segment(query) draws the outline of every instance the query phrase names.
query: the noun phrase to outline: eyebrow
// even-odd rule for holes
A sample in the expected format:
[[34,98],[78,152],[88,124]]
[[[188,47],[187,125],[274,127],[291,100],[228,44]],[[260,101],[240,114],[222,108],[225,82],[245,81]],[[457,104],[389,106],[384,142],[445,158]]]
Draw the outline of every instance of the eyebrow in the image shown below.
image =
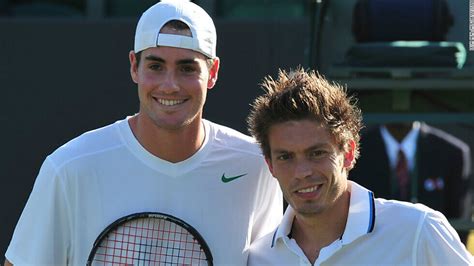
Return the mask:
[[327,148],[331,146],[332,145],[330,145],[327,143],[318,143],[306,149],[307,151],[317,149],[323,148]]
[[[183,59],[179,60],[176,62],[178,65],[189,64],[197,64],[199,63],[195,60],[197,59],[188,58],[190,59]],[[161,62],[159,63],[163,63],[167,62],[162,58],[154,55],[147,55],[145,58],[145,60],[152,61]]]
[[[304,150],[306,152],[317,149],[326,148],[331,146],[325,143],[318,143],[309,147]],[[290,151],[283,149],[275,149],[271,151],[273,152],[271,153],[292,153],[292,151]]]

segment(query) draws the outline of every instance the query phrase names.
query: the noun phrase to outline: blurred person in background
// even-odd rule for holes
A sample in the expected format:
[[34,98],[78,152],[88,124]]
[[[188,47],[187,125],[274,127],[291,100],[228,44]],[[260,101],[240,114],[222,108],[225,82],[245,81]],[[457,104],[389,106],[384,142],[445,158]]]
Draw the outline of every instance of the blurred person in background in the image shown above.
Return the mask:
[[[423,122],[416,121],[403,123],[389,123],[371,128],[361,137],[361,148],[363,155],[349,175],[349,179],[363,185],[374,192],[378,197],[408,201],[415,203],[419,202],[441,212],[449,219],[465,219],[470,220],[472,211],[470,184],[471,180],[471,155],[469,146],[458,138],[442,130],[429,125]],[[462,241],[466,244],[468,232],[464,231],[459,231]]]

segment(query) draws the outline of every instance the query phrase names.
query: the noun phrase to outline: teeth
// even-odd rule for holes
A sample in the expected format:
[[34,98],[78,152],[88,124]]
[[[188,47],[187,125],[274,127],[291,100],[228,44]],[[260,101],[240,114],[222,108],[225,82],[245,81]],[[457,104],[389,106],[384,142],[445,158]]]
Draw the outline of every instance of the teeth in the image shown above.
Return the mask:
[[158,100],[160,104],[168,106],[171,106],[183,103],[185,101],[183,100],[172,100],[160,99]]
[[298,189],[298,193],[307,193],[312,192],[316,190],[317,190],[318,186],[314,186],[314,187],[307,188],[299,190]]

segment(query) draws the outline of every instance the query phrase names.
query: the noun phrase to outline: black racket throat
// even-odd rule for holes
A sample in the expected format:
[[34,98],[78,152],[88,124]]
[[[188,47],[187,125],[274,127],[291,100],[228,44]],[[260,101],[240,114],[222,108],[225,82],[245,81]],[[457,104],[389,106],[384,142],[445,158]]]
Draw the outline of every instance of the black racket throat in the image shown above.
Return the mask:
[[125,216],[115,221],[102,231],[95,241],[87,261],[87,265],[213,265],[213,260],[211,252],[207,244],[204,239],[195,228],[178,218],[167,214],[155,212],[142,212]]

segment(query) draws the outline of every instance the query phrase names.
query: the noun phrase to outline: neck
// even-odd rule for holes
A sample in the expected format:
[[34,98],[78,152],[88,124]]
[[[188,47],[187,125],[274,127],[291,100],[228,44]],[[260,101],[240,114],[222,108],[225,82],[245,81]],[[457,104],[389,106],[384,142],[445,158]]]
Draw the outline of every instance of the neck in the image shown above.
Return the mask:
[[205,136],[205,131],[201,119],[197,119],[190,124],[179,129],[167,129],[158,127],[142,115],[139,114],[129,119],[129,124],[133,133],[139,142],[147,151],[161,159],[174,163],[185,160],[197,152],[203,143]]
[[309,260],[313,264],[318,257],[321,249],[329,245],[338,239],[343,235],[348,217],[350,198],[349,183],[348,187],[330,208],[319,214],[308,216],[303,216],[297,213],[294,219],[292,227],[292,235],[295,240],[302,249]]
[[391,123],[393,124],[389,124],[385,125],[387,129],[394,138],[395,138],[400,144],[403,140],[413,128],[413,123]]

